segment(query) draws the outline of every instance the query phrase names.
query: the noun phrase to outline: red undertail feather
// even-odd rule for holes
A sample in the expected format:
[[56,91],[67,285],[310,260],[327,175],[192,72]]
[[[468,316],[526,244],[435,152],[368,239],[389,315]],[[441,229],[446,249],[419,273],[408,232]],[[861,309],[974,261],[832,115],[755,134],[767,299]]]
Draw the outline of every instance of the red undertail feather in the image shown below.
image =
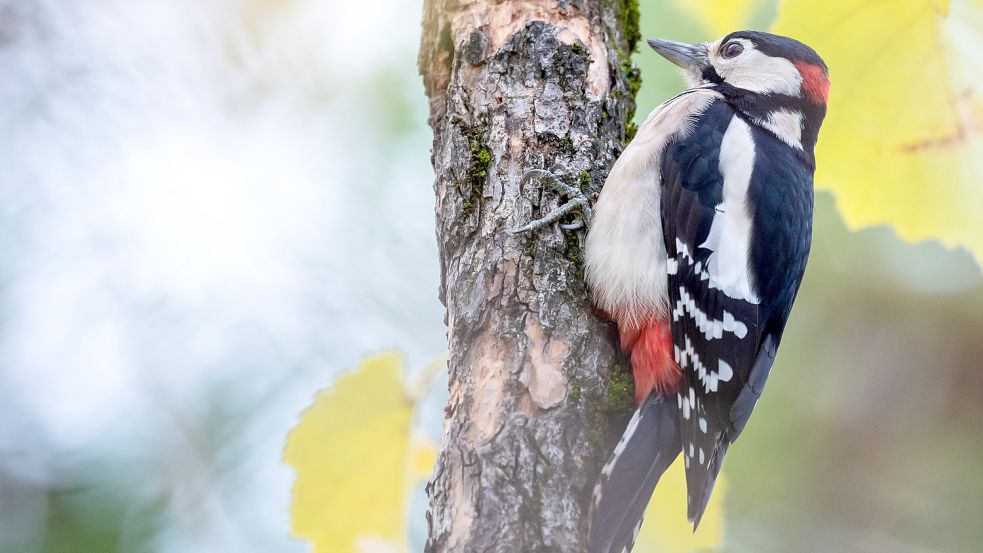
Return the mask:
[[630,353],[636,392],[636,404],[641,404],[651,391],[655,390],[661,393],[675,392],[678,388],[682,374],[674,360],[670,326],[668,320],[652,318],[640,324],[623,324],[619,321],[619,330],[622,349]]
[[793,62],[803,78],[802,83],[802,89],[811,101],[818,104],[827,104],[829,89],[829,83],[827,71],[821,66],[800,60]]

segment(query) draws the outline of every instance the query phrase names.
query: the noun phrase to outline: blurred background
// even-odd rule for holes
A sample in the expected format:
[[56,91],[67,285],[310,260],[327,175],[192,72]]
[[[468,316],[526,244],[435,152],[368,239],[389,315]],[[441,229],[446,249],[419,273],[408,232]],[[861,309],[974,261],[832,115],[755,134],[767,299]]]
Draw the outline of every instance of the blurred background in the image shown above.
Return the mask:
[[[0,552],[304,552],[309,546],[289,536],[288,506],[293,472],[280,462],[284,438],[314,394],[368,353],[392,347],[405,352],[410,367],[420,367],[446,349],[434,234],[427,106],[416,66],[421,6],[404,0],[369,3],[308,0],[0,0],[0,465]],[[970,552],[983,550],[983,370],[983,277],[972,255],[931,242],[907,245],[885,227],[849,233],[841,221],[832,195],[818,193],[814,254],[767,392],[740,443],[729,456],[724,552]],[[643,34],[693,42],[715,38],[681,2],[641,1]],[[645,81],[639,97],[639,119],[682,86],[671,66],[645,50],[635,56]],[[775,15],[775,2],[760,2],[747,16],[751,27],[766,29]],[[439,435],[440,391],[421,421],[434,438]],[[424,530],[419,489],[410,540],[417,549]]]

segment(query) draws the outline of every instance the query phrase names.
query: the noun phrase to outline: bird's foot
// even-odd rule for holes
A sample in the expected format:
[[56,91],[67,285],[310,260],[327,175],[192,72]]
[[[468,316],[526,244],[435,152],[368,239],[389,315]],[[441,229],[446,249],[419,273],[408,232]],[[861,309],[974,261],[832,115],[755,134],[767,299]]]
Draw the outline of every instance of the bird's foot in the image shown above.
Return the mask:
[[[528,181],[534,178],[543,179],[554,191],[567,198],[568,201],[539,219],[534,220],[520,227],[508,230],[513,234],[519,234],[539,229],[551,224],[568,214],[576,210],[581,211],[581,217],[571,223],[558,225],[565,230],[576,230],[590,225],[592,214],[590,201],[584,193],[578,187],[567,184],[553,172],[541,169],[533,169],[524,174],[520,183],[520,189]],[[564,166],[558,164],[552,168],[560,172],[566,172]]]

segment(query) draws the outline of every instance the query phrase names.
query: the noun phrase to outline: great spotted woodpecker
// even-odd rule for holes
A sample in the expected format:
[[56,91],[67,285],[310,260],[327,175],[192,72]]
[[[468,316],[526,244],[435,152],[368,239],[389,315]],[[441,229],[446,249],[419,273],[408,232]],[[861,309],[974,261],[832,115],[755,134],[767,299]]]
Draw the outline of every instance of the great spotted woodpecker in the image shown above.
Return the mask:
[[[596,303],[618,323],[622,348],[630,353],[638,407],[595,487],[589,538],[589,553],[618,553],[631,550],[649,499],[662,473],[682,451],[688,488],[688,516],[696,529],[705,510],[726,451],[742,431],[765,384],[808,260],[812,233],[814,149],[826,109],[829,85],[827,66],[813,49],[791,38],[743,30],[709,44],[690,45],[664,40],[649,40],[651,48],[683,69],[689,88],[655,109],[613,166],[594,207],[585,247],[586,277]],[[566,211],[587,205],[581,197],[568,202]],[[553,178],[553,185],[569,195],[572,191]]]

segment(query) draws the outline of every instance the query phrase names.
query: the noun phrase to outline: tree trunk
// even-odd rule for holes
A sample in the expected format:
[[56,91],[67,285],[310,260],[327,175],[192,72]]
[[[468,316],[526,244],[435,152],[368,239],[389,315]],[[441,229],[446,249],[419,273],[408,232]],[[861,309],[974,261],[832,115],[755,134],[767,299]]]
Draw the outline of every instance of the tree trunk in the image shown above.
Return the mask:
[[440,297],[447,309],[450,390],[440,455],[428,491],[430,499],[428,552],[584,552],[591,493],[598,472],[630,414],[633,395],[627,361],[620,355],[615,326],[594,313],[583,280],[582,255],[583,231],[564,231],[556,226],[516,237],[506,231],[544,214],[566,200],[532,180],[520,190],[519,179],[530,168],[549,168],[558,160],[566,165],[570,182],[588,190],[592,200],[633,129],[631,122],[639,79],[629,57],[638,39],[637,0],[425,0],[420,66],[430,103],[430,123],[433,128],[437,234],[442,272]]

